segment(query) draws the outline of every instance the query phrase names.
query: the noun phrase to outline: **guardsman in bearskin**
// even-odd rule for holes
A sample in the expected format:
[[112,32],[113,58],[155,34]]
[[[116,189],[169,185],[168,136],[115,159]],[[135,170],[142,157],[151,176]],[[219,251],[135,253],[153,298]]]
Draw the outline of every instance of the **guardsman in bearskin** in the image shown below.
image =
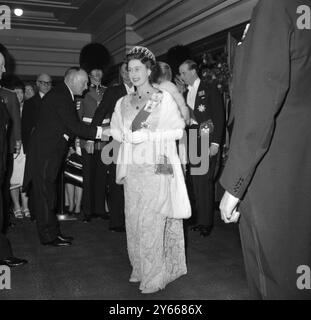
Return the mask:
[[[121,98],[126,95],[135,92],[135,88],[132,83],[128,74],[127,65],[124,61],[120,67],[119,71],[121,83],[108,87],[98,108],[97,109],[92,122],[93,125],[100,124],[106,119],[111,119],[113,113],[117,102]],[[116,163],[112,162],[109,166],[108,182],[109,190],[109,198],[108,200],[110,217],[109,226],[109,230],[113,232],[125,232],[124,200],[124,191],[122,185],[116,183]],[[117,155],[117,148],[110,151],[108,156],[116,159]],[[105,163],[105,155],[102,154],[102,159]],[[118,144],[115,140],[114,142]]]
[[[81,140],[80,145],[82,153],[83,171],[83,188],[82,205],[84,218],[83,222],[89,222],[92,216],[99,216],[103,218],[107,217],[105,206],[105,196],[104,196],[107,179],[107,172],[108,168],[101,162],[101,151],[106,142],[97,142]],[[102,83],[103,76],[106,66],[109,62],[109,56],[107,59],[107,51],[104,46],[96,43],[91,43],[82,49],[80,57],[80,65],[88,72],[90,81],[88,90],[84,96],[79,100],[77,105],[78,113],[82,121],[86,123],[91,124],[95,112],[101,101],[106,88]],[[102,120],[102,127],[109,126],[110,118]]]

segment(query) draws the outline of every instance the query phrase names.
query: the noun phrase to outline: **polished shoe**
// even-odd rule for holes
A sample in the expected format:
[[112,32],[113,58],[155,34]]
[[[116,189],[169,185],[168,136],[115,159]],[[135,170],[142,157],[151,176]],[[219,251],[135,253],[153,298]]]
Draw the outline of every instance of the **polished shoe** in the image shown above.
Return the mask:
[[70,242],[74,240],[75,239],[71,236],[69,236],[59,235],[58,238],[59,239],[63,241],[69,241]]
[[67,210],[66,213],[71,216],[76,216],[81,214],[81,213],[80,209],[79,211],[76,211],[76,209],[72,210]]
[[15,223],[10,221],[7,225],[8,228],[12,228],[16,226],[16,224]]
[[99,217],[104,220],[109,220],[110,218],[110,214],[108,213],[106,213],[99,216]]
[[210,234],[213,228],[214,227],[203,227],[200,231],[200,236],[203,237],[208,237]]
[[125,232],[125,230],[126,232],[125,227],[113,227],[109,228],[110,231],[115,232]]
[[14,267],[26,264],[29,262],[27,260],[14,257],[8,257],[10,258],[2,259],[0,261],[0,265],[5,265],[10,267]]
[[191,231],[201,231],[201,230],[203,227],[203,225],[197,225],[193,227],[191,227]]
[[60,239],[59,237],[54,240],[50,242],[44,243],[42,244],[48,246],[61,247],[65,247],[70,246],[73,244],[69,241],[67,241]]
[[83,223],[87,223],[91,222],[91,218],[89,217],[84,217],[82,221]]

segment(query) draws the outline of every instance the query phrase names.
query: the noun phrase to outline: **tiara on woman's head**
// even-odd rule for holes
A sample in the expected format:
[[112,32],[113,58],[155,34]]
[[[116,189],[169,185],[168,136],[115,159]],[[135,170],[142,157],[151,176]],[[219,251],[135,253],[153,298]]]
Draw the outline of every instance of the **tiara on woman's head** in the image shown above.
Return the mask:
[[148,48],[140,46],[136,46],[134,47],[130,50],[128,54],[141,54],[141,53],[147,57],[155,62],[156,60],[155,56]]

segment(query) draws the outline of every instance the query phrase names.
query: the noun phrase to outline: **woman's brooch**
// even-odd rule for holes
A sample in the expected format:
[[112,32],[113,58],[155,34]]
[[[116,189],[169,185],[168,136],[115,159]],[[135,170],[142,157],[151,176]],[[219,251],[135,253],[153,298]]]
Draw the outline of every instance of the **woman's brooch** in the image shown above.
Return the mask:
[[150,128],[150,124],[148,123],[146,122],[148,121],[145,121],[141,123],[141,128],[148,129]]
[[162,93],[153,93],[152,95],[146,104],[144,110],[148,112],[152,112],[160,103],[162,99]]

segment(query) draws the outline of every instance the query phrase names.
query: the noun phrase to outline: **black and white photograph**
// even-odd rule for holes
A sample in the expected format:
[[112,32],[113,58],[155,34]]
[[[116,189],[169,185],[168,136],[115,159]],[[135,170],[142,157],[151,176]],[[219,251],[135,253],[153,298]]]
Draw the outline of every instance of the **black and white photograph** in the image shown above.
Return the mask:
[[142,318],[170,315],[212,318],[207,303],[212,301],[311,300],[311,0],[8,0],[0,2],[0,300],[101,300],[108,304],[101,310],[103,317]]

